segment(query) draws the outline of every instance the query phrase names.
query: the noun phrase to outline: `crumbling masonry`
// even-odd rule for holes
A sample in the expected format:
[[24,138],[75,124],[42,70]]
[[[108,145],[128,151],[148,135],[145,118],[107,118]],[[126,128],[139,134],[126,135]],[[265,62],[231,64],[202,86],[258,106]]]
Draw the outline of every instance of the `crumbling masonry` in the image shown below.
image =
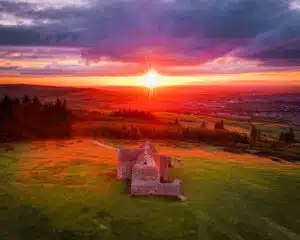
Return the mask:
[[168,179],[168,168],[171,167],[171,157],[168,156],[158,155],[156,150],[150,142],[147,142],[141,146],[137,149],[120,149],[118,153],[117,179],[131,179],[131,195],[135,195],[139,196],[148,195],[176,196],[182,200],[186,199],[180,194],[180,180],[175,180],[171,183],[167,183]]

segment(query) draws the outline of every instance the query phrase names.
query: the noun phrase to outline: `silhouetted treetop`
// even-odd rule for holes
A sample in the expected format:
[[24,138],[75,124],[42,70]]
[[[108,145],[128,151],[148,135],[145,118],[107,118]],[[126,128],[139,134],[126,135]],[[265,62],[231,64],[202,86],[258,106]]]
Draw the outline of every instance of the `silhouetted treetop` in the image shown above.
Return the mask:
[[41,102],[37,96],[36,95],[33,99],[33,104],[37,105],[41,105]]
[[218,130],[224,130],[225,129],[224,126],[224,121],[222,120],[220,121],[215,123],[215,129]]
[[24,95],[23,99],[22,100],[23,104],[29,104],[31,101],[28,95]]
[[66,107],[66,100],[62,105],[62,101],[58,99],[53,103],[42,104],[38,97],[36,96],[32,99],[26,94],[22,99],[22,103],[18,98],[12,99],[8,96],[3,97],[0,102],[0,133],[1,131],[0,141],[6,140],[32,138],[62,137],[69,136],[71,132],[71,112]]
[[121,109],[117,111],[113,111],[111,114],[111,116],[127,118],[135,118],[147,120],[153,120],[157,118],[150,112],[145,111],[141,110],[122,109]]

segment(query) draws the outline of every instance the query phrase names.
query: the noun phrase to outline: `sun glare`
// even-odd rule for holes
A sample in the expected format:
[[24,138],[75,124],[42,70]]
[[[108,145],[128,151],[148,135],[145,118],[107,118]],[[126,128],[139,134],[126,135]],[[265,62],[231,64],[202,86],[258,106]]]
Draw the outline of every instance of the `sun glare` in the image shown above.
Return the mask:
[[161,77],[154,69],[150,69],[152,70],[149,70],[146,74],[142,76],[143,80],[142,84],[147,87],[150,88],[154,88],[158,86],[161,79]]

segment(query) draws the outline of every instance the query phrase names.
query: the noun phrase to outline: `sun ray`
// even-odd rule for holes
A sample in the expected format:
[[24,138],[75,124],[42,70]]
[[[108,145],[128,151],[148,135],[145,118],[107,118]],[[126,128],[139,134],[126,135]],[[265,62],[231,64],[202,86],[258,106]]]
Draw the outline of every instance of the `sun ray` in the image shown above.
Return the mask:
[[151,99],[151,97],[154,93],[156,87],[162,84],[162,78],[163,78],[158,72],[151,68],[146,74],[142,75],[142,82],[141,84],[149,89],[149,96]]
[[149,89],[152,88],[152,89],[157,87],[158,86],[162,84],[162,82],[163,76],[158,73],[155,69],[150,69],[146,74],[142,75],[142,85],[149,88]]

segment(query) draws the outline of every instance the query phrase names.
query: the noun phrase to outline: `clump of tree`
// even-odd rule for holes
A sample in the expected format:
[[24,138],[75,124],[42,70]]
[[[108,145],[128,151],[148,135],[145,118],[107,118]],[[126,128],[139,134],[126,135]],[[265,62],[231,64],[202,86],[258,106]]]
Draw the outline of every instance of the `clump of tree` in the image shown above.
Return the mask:
[[114,111],[109,115],[116,117],[129,118],[133,118],[145,120],[155,120],[156,118],[153,113],[147,111],[132,109],[119,109],[121,110]]
[[291,144],[295,142],[295,137],[293,128],[290,128],[288,132],[286,132],[282,131],[279,136],[279,141],[284,143],[287,144]]
[[250,137],[251,141],[255,142],[260,140],[261,138],[261,130],[256,128],[255,124],[254,126],[253,124],[251,128]]
[[197,129],[189,128],[184,128],[183,131],[183,140],[188,139],[188,140],[192,140],[198,142],[204,142],[212,144],[217,144],[224,145],[234,143],[245,143],[245,144],[249,143],[249,139],[247,135],[238,132],[230,131],[223,129],[223,131],[216,131],[212,129],[202,128],[195,128]]
[[175,125],[180,125],[180,121],[177,117],[175,120]]
[[26,94],[21,100],[18,98],[11,98],[8,96],[4,96],[0,102],[0,141],[15,140],[34,138],[65,137],[71,135],[71,113],[67,108],[67,104],[66,100],[61,101],[59,98],[54,102],[42,104],[38,97],[31,98]]
[[101,126],[96,132],[95,136],[124,139],[145,139],[168,140],[179,140],[183,141],[204,142],[214,144],[219,144],[242,143],[250,143],[247,135],[236,132],[226,131],[228,130],[220,131],[216,131],[212,129],[198,128],[192,128],[173,125],[154,127],[156,126],[142,125],[144,124],[138,125],[129,124],[131,125],[113,126]]
[[215,127],[213,127],[217,130],[224,130],[225,129],[224,126],[224,121],[222,120],[220,121],[215,123]]

